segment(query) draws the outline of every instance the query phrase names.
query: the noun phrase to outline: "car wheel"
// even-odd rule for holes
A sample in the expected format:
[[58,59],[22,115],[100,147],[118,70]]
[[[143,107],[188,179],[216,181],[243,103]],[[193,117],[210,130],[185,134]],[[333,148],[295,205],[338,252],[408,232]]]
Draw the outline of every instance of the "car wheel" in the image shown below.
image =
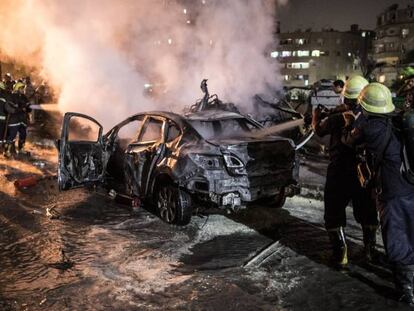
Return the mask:
[[176,186],[170,185],[161,185],[158,191],[157,195],[156,204],[159,215],[161,219],[167,223],[172,224],[183,226],[188,224],[190,222],[192,213],[191,198],[189,194],[180,189]]

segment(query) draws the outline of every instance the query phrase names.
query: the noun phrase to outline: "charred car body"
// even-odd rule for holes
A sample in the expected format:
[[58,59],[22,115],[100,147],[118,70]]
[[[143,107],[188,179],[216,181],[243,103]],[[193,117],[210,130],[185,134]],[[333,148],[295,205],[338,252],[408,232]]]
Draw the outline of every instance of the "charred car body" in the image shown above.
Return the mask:
[[[160,217],[169,224],[186,225],[190,220],[195,205],[199,208],[215,206],[221,208],[235,210],[246,207],[249,203],[264,200],[276,207],[283,207],[286,197],[294,195],[298,190],[299,164],[295,150],[306,142],[310,136],[297,146],[291,139],[273,135],[272,131],[250,117],[241,115],[233,104],[220,101],[216,95],[209,95],[206,78],[200,85],[205,96],[189,108],[187,114],[181,115],[169,112],[150,112],[133,115],[117,125],[104,135],[102,126],[91,117],[76,113],[65,113],[61,137],[58,145],[59,151],[58,180],[61,191],[92,183],[100,183],[111,189],[155,206]],[[289,110],[283,109],[283,113],[293,113]]]
[[[211,205],[235,210],[260,199],[273,200],[276,207],[282,205],[286,196],[294,194],[298,178],[298,164],[296,158],[295,145],[291,139],[274,136],[266,136],[259,139],[251,134],[261,130],[261,125],[249,118],[233,112],[213,110],[192,113],[186,116],[165,112],[153,112],[134,115],[117,125],[104,135],[102,126],[91,117],[75,113],[65,113],[59,148],[59,167],[58,178],[60,190],[65,190],[91,183],[101,183],[120,192],[154,204],[161,218],[168,223],[184,225],[190,221],[194,204]],[[85,138],[76,136],[84,132],[81,127],[87,124],[89,137]]]

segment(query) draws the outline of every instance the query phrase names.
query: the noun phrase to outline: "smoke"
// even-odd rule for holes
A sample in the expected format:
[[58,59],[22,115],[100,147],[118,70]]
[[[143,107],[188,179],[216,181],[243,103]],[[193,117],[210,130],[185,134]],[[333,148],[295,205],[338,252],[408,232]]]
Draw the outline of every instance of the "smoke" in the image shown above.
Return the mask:
[[[208,78],[210,93],[216,93],[223,101],[231,101],[248,109],[253,95],[259,93],[268,93],[278,88],[280,84],[277,63],[271,60],[266,53],[274,44],[275,1],[267,0],[75,0],[68,1],[47,0],[13,0],[0,3],[0,42],[2,59],[11,60],[33,67],[50,82],[59,94],[59,105],[62,111],[75,111],[92,115],[105,125],[113,125],[131,114],[148,110],[180,110],[202,96],[199,86],[202,78]],[[144,83],[153,83],[157,97],[144,96]]]

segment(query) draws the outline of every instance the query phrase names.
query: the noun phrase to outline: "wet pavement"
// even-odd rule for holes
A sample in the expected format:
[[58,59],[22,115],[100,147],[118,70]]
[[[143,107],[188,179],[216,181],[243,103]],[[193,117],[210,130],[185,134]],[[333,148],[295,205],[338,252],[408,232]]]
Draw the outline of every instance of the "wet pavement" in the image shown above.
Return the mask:
[[[207,216],[195,216],[187,227],[176,227],[165,224],[149,211],[142,209],[134,213],[101,193],[80,189],[59,193],[54,178],[42,179],[35,187],[16,191],[12,185],[14,174],[25,174],[22,167],[5,165],[0,198],[0,310],[387,310],[406,309],[391,298],[392,292],[391,274],[385,264],[367,265],[361,261],[362,235],[349,210],[348,233],[351,265],[349,271],[337,271],[329,265],[328,241],[323,228],[323,202],[299,196],[288,200],[283,209],[258,206],[235,215],[212,214]],[[54,164],[47,161],[42,173],[52,169]],[[321,170],[311,168],[320,164],[309,164],[308,172]],[[33,166],[33,161],[27,161],[21,165]],[[315,180],[307,175],[308,180]]]

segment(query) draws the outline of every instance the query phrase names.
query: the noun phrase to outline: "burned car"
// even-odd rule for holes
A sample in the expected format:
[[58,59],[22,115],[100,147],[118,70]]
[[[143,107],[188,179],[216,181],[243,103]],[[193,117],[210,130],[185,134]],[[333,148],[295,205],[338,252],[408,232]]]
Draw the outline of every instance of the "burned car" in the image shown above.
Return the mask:
[[275,208],[283,205],[286,197],[294,194],[297,188],[298,174],[298,166],[294,142],[290,139],[271,135],[258,136],[263,127],[253,119],[234,112],[215,110],[208,110],[190,113],[184,116],[168,112],[150,112],[134,115],[114,127],[104,135],[102,126],[91,117],[76,113],[65,113],[59,147],[59,159],[58,180],[60,190],[66,190],[92,183],[101,183],[108,188],[135,198],[154,206],[158,214],[165,222],[178,225],[185,225],[190,221],[195,205],[199,208],[215,206],[221,208],[235,210],[245,207],[251,203],[262,200],[272,203]]

